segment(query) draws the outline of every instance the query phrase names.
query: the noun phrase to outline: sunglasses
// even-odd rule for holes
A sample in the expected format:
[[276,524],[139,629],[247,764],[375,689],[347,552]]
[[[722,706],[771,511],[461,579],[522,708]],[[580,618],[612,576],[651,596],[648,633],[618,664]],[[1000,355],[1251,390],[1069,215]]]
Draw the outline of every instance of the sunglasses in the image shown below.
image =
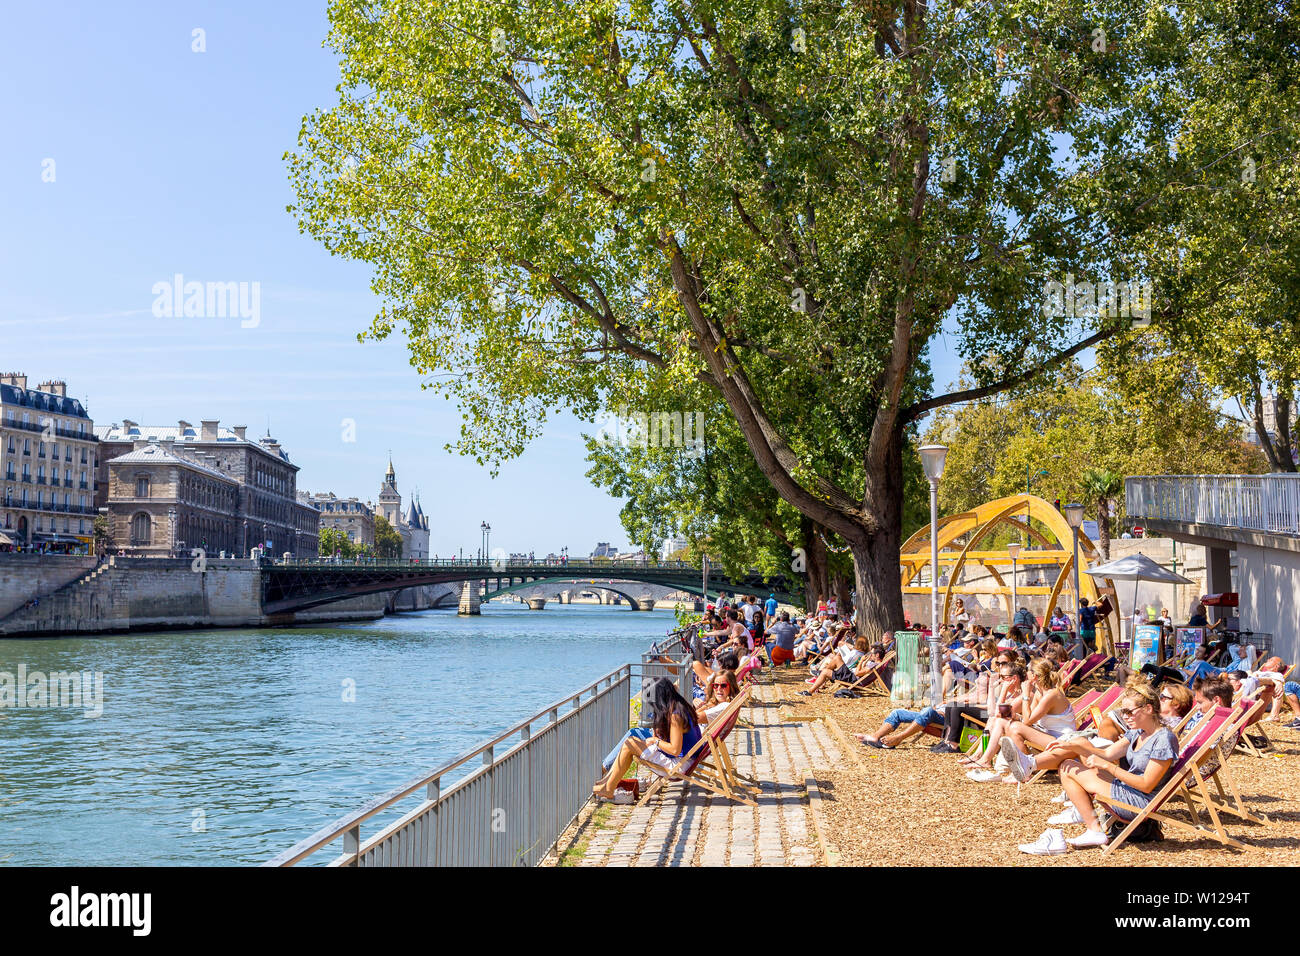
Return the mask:
[[1174,700],[1173,695],[1163,693],[1158,696],[1162,700]]

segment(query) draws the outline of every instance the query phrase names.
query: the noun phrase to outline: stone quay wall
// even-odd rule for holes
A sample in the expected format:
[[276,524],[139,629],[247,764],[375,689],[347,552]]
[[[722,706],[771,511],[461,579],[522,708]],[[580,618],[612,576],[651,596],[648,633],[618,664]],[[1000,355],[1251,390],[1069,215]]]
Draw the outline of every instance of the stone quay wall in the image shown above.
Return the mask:
[[[4,554],[0,556],[0,636],[8,637],[183,628],[276,626],[316,622],[378,619],[385,614],[385,595],[379,594],[338,602],[294,614],[270,616],[262,614],[260,600],[261,577],[256,561],[235,559],[208,559],[204,571],[195,570],[190,559],[129,558],[113,556],[106,559]],[[36,606],[26,606],[34,598],[40,598]]]

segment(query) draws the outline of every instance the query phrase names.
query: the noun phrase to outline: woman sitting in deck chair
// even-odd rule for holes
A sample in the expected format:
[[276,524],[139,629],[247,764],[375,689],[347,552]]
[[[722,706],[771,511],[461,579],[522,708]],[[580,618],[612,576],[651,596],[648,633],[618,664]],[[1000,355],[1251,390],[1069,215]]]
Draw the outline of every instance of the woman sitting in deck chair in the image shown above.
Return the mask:
[[[1093,802],[1093,795],[1097,794],[1139,809],[1145,807],[1165,783],[1179,752],[1178,740],[1172,731],[1161,722],[1159,695],[1149,684],[1136,683],[1129,686],[1122,700],[1121,714],[1131,727],[1120,741],[1108,747],[1100,754],[1090,754],[1079,760],[1066,760],[1060,767],[1061,779],[1071,806],[1049,820],[1049,824],[1061,826],[1082,823],[1086,828],[1084,833],[1064,841],[1075,848],[1106,846],[1109,840],[1099,821]],[[1131,820],[1134,814],[1113,806],[1110,811],[1121,819]],[[1048,833],[1038,841],[1046,846]]]
[[[1021,772],[1028,757],[1027,743],[1042,751],[1064,735],[1076,729],[1076,719],[1070,702],[1061,688],[1064,681],[1061,672],[1047,660],[1037,659],[1028,668],[1028,678],[1022,690],[1021,719],[1008,722],[999,742],[990,741],[990,751],[995,746],[1000,747],[1002,754],[1011,762],[1012,774],[1008,782],[1024,782],[1033,771],[1022,777]],[[996,732],[991,725],[990,734]]]
[[[1116,709],[1105,716],[1096,732],[1089,737],[1069,735],[1065,740],[1050,741],[1040,754],[1028,755],[1023,746],[1020,753],[1013,753],[1003,744],[1003,752],[1011,764],[1012,777],[1023,782],[1039,771],[1057,770],[1068,759],[1080,760],[1090,755],[1103,756],[1106,749],[1123,738],[1129,727],[1120,727],[1117,723],[1123,719]],[[1193,694],[1184,685],[1165,685],[1158,690],[1161,724],[1177,733],[1194,704]],[[1140,677],[1129,686],[1150,687]],[[1063,798],[1055,802],[1065,802]]]
[[724,669],[712,676],[707,696],[704,701],[695,706],[700,725],[705,726],[710,723],[725,710],[739,693],[739,686],[734,670]]
[[682,755],[690,751],[700,740],[702,735],[695,708],[679,694],[672,681],[661,678],[651,688],[650,699],[654,716],[653,735],[646,739],[630,735],[625,737],[619,753],[606,777],[592,787],[593,796],[612,801],[617,787],[634,760],[655,764],[665,770],[671,770]]

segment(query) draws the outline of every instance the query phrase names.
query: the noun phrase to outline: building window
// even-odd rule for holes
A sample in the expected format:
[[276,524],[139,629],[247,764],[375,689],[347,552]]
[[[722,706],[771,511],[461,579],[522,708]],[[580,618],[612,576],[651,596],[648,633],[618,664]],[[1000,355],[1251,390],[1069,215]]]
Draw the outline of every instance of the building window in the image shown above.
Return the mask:
[[145,513],[139,513],[133,518],[131,526],[131,542],[133,546],[148,546],[151,542],[151,523],[150,516]]
[[150,497],[149,476],[137,476],[136,481],[136,493],[135,497],[140,498],[146,498]]

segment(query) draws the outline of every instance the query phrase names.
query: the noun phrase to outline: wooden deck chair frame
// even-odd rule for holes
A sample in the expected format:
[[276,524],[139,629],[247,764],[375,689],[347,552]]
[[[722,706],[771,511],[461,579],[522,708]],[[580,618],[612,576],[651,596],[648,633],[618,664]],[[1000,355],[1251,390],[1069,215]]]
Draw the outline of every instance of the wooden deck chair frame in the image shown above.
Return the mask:
[[[721,733],[705,729],[696,745],[675,761],[672,767],[667,770],[653,763],[639,761],[639,766],[646,767],[655,777],[642,796],[639,805],[643,805],[669,781],[682,781],[688,785],[693,784],[711,792],[751,806],[758,805],[745,788],[737,786],[735,778],[729,778],[729,771],[735,768],[725,747],[725,738],[735,726],[741,707],[750,694],[746,687],[739,696],[715,720],[713,725],[723,727]],[[708,766],[704,765],[706,754],[714,758]],[[722,746],[717,746],[720,738]]]
[[[1256,701],[1261,707],[1258,711],[1254,706],[1250,708],[1248,713],[1253,715],[1250,720],[1242,724],[1236,747],[1246,753],[1259,758],[1263,759],[1272,748],[1272,743],[1260,723],[1262,718],[1262,700]],[[1252,732],[1259,736],[1252,738]]]
[[1102,653],[1094,653],[1085,660],[1078,674],[1074,676],[1071,682],[1072,686],[1079,686],[1090,677],[1109,662],[1114,660],[1112,656]]
[[880,674],[890,666],[895,656],[895,652],[891,651],[885,655],[880,664],[862,677],[852,681],[832,680],[835,688],[847,688],[851,690],[856,690],[888,693],[887,688],[882,691],[884,684]]
[[[1261,813],[1251,813],[1239,792],[1226,764],[1237,750],[1236,745],[1244,723],[1249,718],[1252,708],[1242,708],[1238,705],[1234,709],[1237,715],[1233,728],[1220,741],[1217,758],[1211,755],[1201,773],[1206,781],[1214,783],[1217,794],[1217,799],[1207,791],[1192,793],[1193,800],[1203,803],[1213,802],[1219,812],[1231,814],[1245,820],[1267,826],[1272,824],[1267,816]],[[1262,701],[1257,701],[1254,706],[1263,708]]]
[[[1103,795],[1094,795],[1096,800],[1109,807],[1126,810],[1135,814],[1116,838],[1103,847],[1103,855],[1107,855],[1122,845],[1137,827],[1147,819],[1152,819],[1238,849],[1244,849],[1245,845],[1228,835],[1218,814],[1218,807],[1208,799],[1208,792],[1199,768],[1217,747],[1226,734],[1237,726],[1229,716],[1209,733],[1195,751],[1180,762],[1175,772],[1145,807],[1139,808]],[[1192,822],[1187,822],[1160,812],[1169,801],[1180,796],[1185,800]],[[1193,788],[1199,792],[1212,824],[1210,828],[1202,826],[1196,804],[1192,797]]]

